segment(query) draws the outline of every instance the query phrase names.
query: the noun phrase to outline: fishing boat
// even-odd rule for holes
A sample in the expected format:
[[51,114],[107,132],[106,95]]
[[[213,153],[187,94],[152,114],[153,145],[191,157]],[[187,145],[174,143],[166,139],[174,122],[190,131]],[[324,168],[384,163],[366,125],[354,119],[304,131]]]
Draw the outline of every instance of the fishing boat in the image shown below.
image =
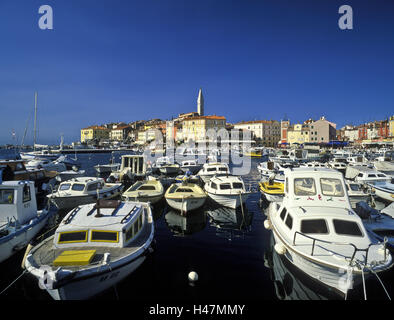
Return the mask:
[[205,163],[202,169],[198,172],[198,176],[200,176],[204,183],[208,182],[212,177],[217,176],[229,175],[230,174],[230,170],[227,164],[225,163]]
[[284,192],[284,184],[282,183],[277,182],[270,180],[272,181],[263,181],[263,180],[259,182],[259,184],[260,192],[265,199],[270,202],[280,202],[283,200]]
[[126,201],[132,200],[133,201],[146,202],[150,202],[151,204],[155,204],[163,198],[164,194],[164,189],[162,183],[158,180],[144,180],[142,181],[138,181],[134,184],[122,194],[122,199]]
[[203,206],[206,200],[207,196],[202,188],[196,184],[188,183],[173,183],[167,190],[165,194],[165,198],[168,205],[174,209],[181,211],[182,213],[186,213],[190,211],[195,210]]
[[390,202],[394,202],[394,184],[386,181],[378,181],[380,182],[368,183],[367,184],[371,189],[372,192],[378,197],[385,200]]
[[363,186],[365,185],[354,181],[345,180],[346,187],[351,206],[353,209],[356,208],[357,203],[362,201],[367,202],[371,199],[372,196],[370,191],[367,190],[369,189]]
[[47,208],[38,211],[35,191],[34,182],[30,181],[2,181],[0,176],[0,262],[4,261],[20,250],[24,248],[38,233],[46,224],[51,214]]
[[40,288],[46,290],[54,300],[81,300],[93,297],[114,286],[133,272],[143,263],[150,249],[154,236],[154,226],[151,208],[149,204],[140,202],[124,202],[117,200],[100,200],[96,203],[83,205],[77,207],[65,216],[53,235],[28,250],[23,265],[29,273],[38,279]]
[[353,180],[362,183],[369,183],[381,181],[385,181],[389,182],[391,181],[391,177],[383,173],[378,171],[375,169],[362,166],[348,166],[346,170],[345,177],[347,179]]
[[185,173],[187,173],[189,171],[193,174],[197,173],[202,167],[202,164],[197,164],[199,163],[195,160],[184,160],[186,161],[182,161],[181,164],[180,169]]
[[244,183],[241,177],[235,176],[216,176],[212,178],[204,185],[204,189],[211,200],[223,206],[235,209],[236,208],[244,204],[251,192],[247,191],[245,187]]
[[53,204],[59,209],[71,209],[83,204],[87,204],[95,202],[98,197],[102,199],[110,199],[120,195],[123,188],[122,183],[105,183],[104,179],[95,177],[80,177],[60,183],[58,189],[49,194],[48,197]]
[[346,190],[344,179],[342,173],[329,169],[296,168],[285,172],[285,195],[282,203],[272,202],[267,209],[268,218],[264,223],[265,228],[272,230],[276,242],[275,247],[276,252],[284,256],[301,271],[346,296],[349,289],[358,285],[371,274],[387,270],[393,266],[392,256],[384,243],[371,240],[360,217],[352,210]]

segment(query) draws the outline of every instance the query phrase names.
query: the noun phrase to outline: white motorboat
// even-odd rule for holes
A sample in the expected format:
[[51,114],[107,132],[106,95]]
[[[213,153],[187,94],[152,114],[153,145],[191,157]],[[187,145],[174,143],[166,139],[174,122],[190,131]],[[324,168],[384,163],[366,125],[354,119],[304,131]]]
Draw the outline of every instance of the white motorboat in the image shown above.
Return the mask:
[[387,201],[394,202],[394,184],[386,181],[378,181],[380,182],[367,183],[367,184],[375,194],[378,197]]
[[205,163],[202,169],[198,172],[198,176],[200,176],[204,183],[208,182],[212,177],[216,176],[220,176],[232,174],[230,172],[229,166],[225,163]]
[[173,163],[175,164],[164,164],[159,167],[158,168],[161,173],[165,175],[171,175],[178,174],[180,170],[180,168],[179,164]]
[[274,182],[279,183],[284,183],[284,169],[287,167],[283,167],[280,163],[271,161],[266,161],[268,162],[263,162],[258,165],[257,168],[261,175],[263,179],[273,179]]
[[162,183],[158,180],[144,180],[142,181],[138,181],[134,184],[122,194],[122,199],[126,201],[133,200],[131,201],[148,202],[152,204],[156,203],[162,199],[164,195],[164,189]]
[[73,168],[75,169],[63,171],[58,173],[55,178],[58,182],[61,182],[84,176],[85,174],[85,170],[78,170],[77,168]]
[[34,159],[28,160],[25,165],[25,166],[27,170],[44,169],[50,171],[54,171],[59,172],[66,171],[67,169],[66,165],[61,161],[57,161],[57,160],[53,161],[45,159],[35,158]]
[[117,171],[118,171],[120,167],[120,163],[112,163],[108,164],[98,165],[94,166],[94,167],[97,172],[97,173],[101,174],[106,173]]
[[165,198],[168,205],[177,210],[181,211],[182,213],[186,213],[190,211],[195,210],[203,206],[206,200],[207,196],[203,190],[197,184],[187,183],[173,183],[168,189],[165,194]]
[[336,169],[337,170],[344,174],[345,174],[346,170],[348,166],[348,165],[346,161],[347,160],[343,160],[339,158],[334,158],[333,160],[328,162],[327,165],[328,168]]
[[58,189],[49,194],[48,197],[52,203],[54,203],[58,209],[71,209],[83,204],[87,204],[95,202],[98,197],[102,199],[110,199],[120,195],[123,188],[122,183],[105,183],[104,179],[95,177],[80,177],[60,183]]
[[215,202],[223,206],[235,209],[241,205],[243,205],[251,193],[246,190],[244,183],[241,177],[235,176],[215,176],[208,181],[204,186],[204,189],[209,197]]
[[42,210],[37,210],[37,205],[34,182],[30,181],[2,181],[0,180],[0,262],[4,261],[20,250],[24,248],[38,233],[46,224],[48,219],[51,215],[50,211],[46,208]]
[[367,232],[360,217],[352,210],[346,190],[343,174],[331,169],[320,169],[297,168],[285,171],[285,194],[282,204],[275,202],[270,203],[267,211],[268,219],[263,223],[267,229],[272,229],[275,240],[275,250],[286,258],[299,269],[313,278],[345,295],[349,289],[360,284],[364,278],[371,274],[386,270],[392,267],[393,261],[386,244],[372,241]]
[[300,165],[301,168],[327,168],[327,165],[324,163],[316,161],[311,161],[309,162],[308,162],[301,164]]
[[187,173],[189,171],[193,174],[197,173],[202,167],[202,164],[197,164],[199,163],[195,160],[184,160],[186,161],[182,161],[181,164],[180,169],[185,173]]
[[154,236],[154,226],[151,207],[146,203],[124,202],[113,200],[101,200],[97,203],[79,206],[66,215],[56,230],[54,235],[44,240],[27,252],[24,264],[27,271],[39,280],[39,287],[47,291],[54,300],[80,300],[90,298],[112,287],[129,275],[141,265],[149,252]]
[[371,198],[371,193],[366,189],[369,189],[363,186],[365,185],[354,181],[345,180],[346,186],[347,191],[350,202],[353,209],[356,208],[356,204],[361,201],[368,202]]
[[376,170],[376,169],[360,166],[350,166],[346,168],[346,173],[345,175],[346,179],[351,179],[358,182],[365,183],[371,183],[381,181],[385,181],[389,182],[391,181],[391,177],[383,173]]

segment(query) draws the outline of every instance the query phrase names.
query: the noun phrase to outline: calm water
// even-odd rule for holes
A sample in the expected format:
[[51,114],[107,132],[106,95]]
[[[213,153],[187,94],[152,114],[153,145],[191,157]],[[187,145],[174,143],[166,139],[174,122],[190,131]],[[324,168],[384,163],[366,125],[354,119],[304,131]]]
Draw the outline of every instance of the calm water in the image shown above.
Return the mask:
[[[127,300],[133,303],[137,302],[148,306],[157,303],[194,303],[198,301],[209,301],[213,303],[242,303],[258,305],[259,301],[292,300],[308,300],[343,299],[327,288],[317,284],[276,254],[273,250],[273,241],[271,233],[264,228],[263,223],[265,219],[264,206],[260,204],[260,193],[254,193],[248,199],[244,211],[227,209],[213,206],[208,203],[202,210],[191,213],[184,217],[167,207],[165,201],[154,207],[155,225],[156,229],[154,251],[139,269],[114,288],[98,296],[93,300]],[[28,274],[26,274],[0,296],[0,299],[35,301],[36,300],[52,300],[46,291],[39,289],[37,280]],[[0,265],[0,292],[22,273],[20,265],[24,252],[20,252]],[[78,158],[87,174],[95,176],[94,165],[108,163],[111,154],[80,154]],[[384,292],[375,277],[366,282],[368,300],[388,300]],[[251,173],[243,177],[247,185],[251,184],[257,191],[257,185],[260,178],[256,167],[261,160],[253,160]],[[390,296],[394,296],[393,269],[380,275]],[[350,291],[348,299],[363,299],[362,287]],[[190,286],[187,277],[190,271],[197,272],[199,279],[195,286]],[[14,153],[0,150],[0,158],[13,157]],[[60,212],[58,216],[58,221],[66,214]]]

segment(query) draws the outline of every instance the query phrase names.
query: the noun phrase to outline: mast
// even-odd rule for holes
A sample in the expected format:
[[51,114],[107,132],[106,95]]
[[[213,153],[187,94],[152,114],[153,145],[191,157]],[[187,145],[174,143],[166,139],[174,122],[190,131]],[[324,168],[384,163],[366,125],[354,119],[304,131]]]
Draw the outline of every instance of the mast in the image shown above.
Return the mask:
[[37,112],[37,92],[35,92],[35,108],[34,125],[34,140],[33,149],[35,152],[36,138],[36,128]]

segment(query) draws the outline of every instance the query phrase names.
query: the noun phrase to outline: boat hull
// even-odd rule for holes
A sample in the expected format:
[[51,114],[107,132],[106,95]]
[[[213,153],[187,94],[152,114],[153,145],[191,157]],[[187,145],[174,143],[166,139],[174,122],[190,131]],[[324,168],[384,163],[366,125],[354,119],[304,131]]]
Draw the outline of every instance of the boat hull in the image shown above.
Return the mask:
[[212,200],[220,205],[230,208],[234,209],[238,208],[242,203],[243,205],[249,196],[249,193],[244,193],[240,195],[241,194],[225,195],[215,194],[208,192],[208,195]]
[[168,198],[165,199],[169,206],[170,206],[174,209],[179,210],[177,211],[187,212],[198,209],[199,208],[203,206],[206,200],[206,198],[199,198],[194,197],[190,198],[184,198],[183,200],[179,198],[174,199]]
[[0,239],[0,263],[4,261],[10,257],[17,252],[24,248],[40,231],[46,224],[50,215],[49,211],[43,211],[40,216],[33,219],[24,225],[17,231],[6,236]]
[[159,194],[159,195],[150,196],[146,195],[140,195],[142,196],[134,195],[136,196],[130,195],[122,195],[122,199],[125,201],[129,200],[128,199],[132,201],[145,202],[149,202],[152,204],[154,204],[158,202],[163,198],[163,194]]

